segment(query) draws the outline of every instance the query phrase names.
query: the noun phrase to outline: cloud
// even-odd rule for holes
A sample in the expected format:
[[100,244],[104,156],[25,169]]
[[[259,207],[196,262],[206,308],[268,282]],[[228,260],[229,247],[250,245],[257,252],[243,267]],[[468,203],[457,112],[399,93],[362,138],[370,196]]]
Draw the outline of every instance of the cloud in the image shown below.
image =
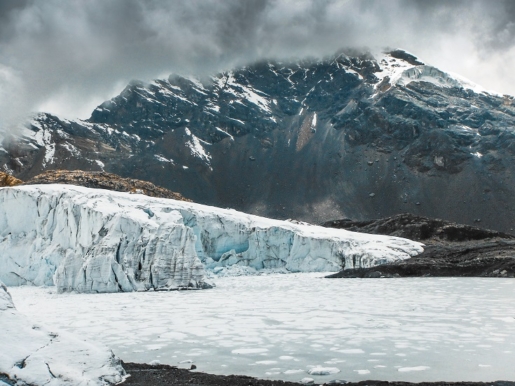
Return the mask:
[[424,60],[443,69],[459,73],[486,87],[515,95],[515,76],[510,72],[515,63],[515,2],[508,0],[489,1],[469,0],[391,0],[245,0],[199,0],[179,1],[149,0],[145,1],[127,0],[3,0],[0,5],[0,125],[9,126],[26,116],[30,111],[45,110],[67,117],[87,117],[94,107],[117,93],[132,79],[148,80],[173,73],[205,75],[264,58],[284,59],[308,56],[322,57],[333,53],[343,47],[402,47],[418,55]]

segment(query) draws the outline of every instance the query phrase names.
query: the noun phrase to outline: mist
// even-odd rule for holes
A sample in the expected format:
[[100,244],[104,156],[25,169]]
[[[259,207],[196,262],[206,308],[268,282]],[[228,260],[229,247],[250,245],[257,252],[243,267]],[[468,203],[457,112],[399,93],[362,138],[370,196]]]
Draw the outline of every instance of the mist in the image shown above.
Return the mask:
[[368,48],[374,52],[386,47],[407,49],[426,62],[446,71],[458,73],[487,88],[502,93],[515,95],[515,2],[504,0],[493,2],[474,0],[437,1],[411,0],[351,0],[345,1],[323,0],[232,0],[148,1],[124,0],[3,0],[0,4],[0,128],[9,129],[23,122],[33,112],[44,111],[67,118],[87,118],[96,106],[120,92],[131,79],[147,81],[174,73],[204,76],[262,59],[285,60],[309,56],[322,57],[332,54],[342,47]]

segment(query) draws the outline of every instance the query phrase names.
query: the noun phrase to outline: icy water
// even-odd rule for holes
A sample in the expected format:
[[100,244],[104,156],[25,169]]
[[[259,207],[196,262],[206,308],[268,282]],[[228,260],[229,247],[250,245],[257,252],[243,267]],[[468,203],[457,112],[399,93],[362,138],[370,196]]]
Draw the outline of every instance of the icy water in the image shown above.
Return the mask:
[[[494,278],[321,279],[322,274],[292,274],[246,277],[229,277],[216,279],[217,286],[214,290],[197,291],[100,294],[56,294],[53,288],[10,288],[17,308],[37,322],[76,333],[87,338],[103,342],[125,361],[148,362],[155,360],[171,365],[188,366],[194,362],[200,371],[221,374],[242,374],[264,378],[298,381],[305,377],[315,378],[315,382],[326,382],[335,379],[354,381],[369,379],[414,381],[472,381],[515,380],[515,280]],[[337,373],[329,375],[308,375],[309,370],[321,367]]]

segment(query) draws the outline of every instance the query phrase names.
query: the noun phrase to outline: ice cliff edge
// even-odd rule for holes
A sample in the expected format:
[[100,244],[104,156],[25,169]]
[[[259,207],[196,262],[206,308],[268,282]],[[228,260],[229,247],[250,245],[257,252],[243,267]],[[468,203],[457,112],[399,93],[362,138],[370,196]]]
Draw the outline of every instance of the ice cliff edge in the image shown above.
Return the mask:
[[370,235],[291,222],[267,219],[234,211],[185,202],[66,185],[37,185],[5,188],[0,188],[0,279],[8,285],[56,285],[59,291],[98,292],[112,292],[155,289],[162,290],[209,287],[205,280],[205,268],[238,264],[255,268],[285,268],[292,271],[337,271],[341,269],[367,267],[409,258],[423,252],[422,244],[395,237]]

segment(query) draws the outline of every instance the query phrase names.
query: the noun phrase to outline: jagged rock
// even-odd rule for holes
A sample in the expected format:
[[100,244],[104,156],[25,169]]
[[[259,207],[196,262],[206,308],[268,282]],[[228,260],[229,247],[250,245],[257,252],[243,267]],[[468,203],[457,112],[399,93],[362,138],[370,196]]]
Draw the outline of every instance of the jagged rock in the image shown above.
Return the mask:
[[61,386],[103,386],[117,384],[127,377],[119,359],[108,348],[98,344],[94,344],[66,332],[51,330],[46,327],[32,323],[29,319],[17,312],[10,295],[4,284],[0,280],[0,384],[23,386],[40,386],[44,385]]
[[369,269],[345,270],[330,277],[363,277],[367,278],[413,276],[478,276],[501,277],[515,277],[515,236],[500,232],[446,221],[408,214],[403,214],[381,219],[366,221],[353,221],[349,219],[335,220],[324,223],[323,226],[354,231],[395,236],[420,241],[425,244],[424,252],[409,260]]
[[265,268],[284,268],[291,271],[337,271],[342,267],[370,267],[412,257],[423,250],[420,243],[386,236],[376,236],[268,219],[228,210],[181,201],[148,197],[75,186],[57,185],[28,186],[0,188],[0,279],[8,285],[56,285],[59,291],[102,292],[207,288],[204,266],[211,268],[239,265],[259,270]]

